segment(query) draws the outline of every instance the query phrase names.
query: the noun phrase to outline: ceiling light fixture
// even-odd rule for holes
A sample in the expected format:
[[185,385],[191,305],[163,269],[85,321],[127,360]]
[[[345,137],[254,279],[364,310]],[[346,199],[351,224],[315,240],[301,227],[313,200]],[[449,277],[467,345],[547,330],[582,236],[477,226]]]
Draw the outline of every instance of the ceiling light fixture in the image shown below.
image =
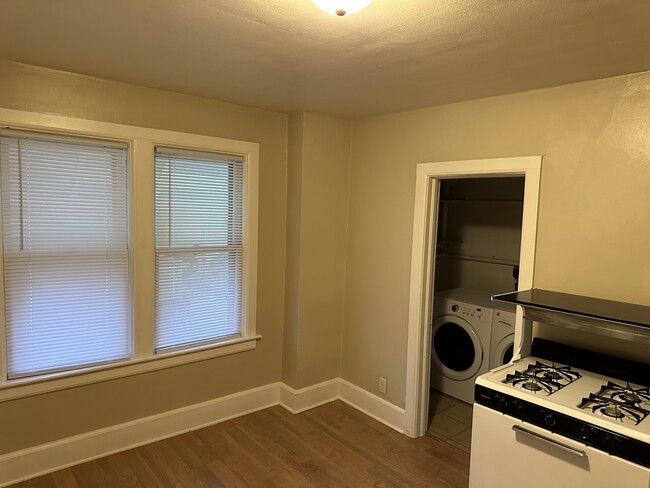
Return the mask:
[[343,16],[355,13],[363,9],[369,5],[372,0],[312,0],[313,3],[322,10],[333,15]]

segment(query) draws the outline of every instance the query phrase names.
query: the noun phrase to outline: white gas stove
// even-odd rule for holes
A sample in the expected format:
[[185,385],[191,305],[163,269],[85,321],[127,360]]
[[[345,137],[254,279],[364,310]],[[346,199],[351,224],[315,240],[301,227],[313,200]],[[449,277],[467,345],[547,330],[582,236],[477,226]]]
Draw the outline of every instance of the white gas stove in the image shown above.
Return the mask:
[[[529,402],[589,424],[644,442],[650,447],[650,392],[648,387],[574,368],[568,365],[554,363],[545,359],[530,356],[513,363],[492,371],[478,378],[476,384],[502,394],[497,401],[507,409],[507,396],[522,400],[514,405],[520,414],[524,413],[523,401]],[[484,398],[477,398],[477,403],[483,403]],[[650,451],[646,460],[650,467]]]
[[[486,488],[501,486],[511,486],[519,471],[527,488],[554,486],[570,486],[650,488],[650,399],[648,365],[640,364],[587,352],[588,361],[579,361],[580,368],[548,359],[554,355],[529,356],[480,376],[476,382],[470,477],[470,488]],[[541,341],[543,352],[553,351],[553,342]],[[603,369],[620,373],[613,376],[594,373]],[[541,466],[544,476],[540,478],[530,475]],[[506,469],[498,467],[507,458]],[[585,351],[577,349],[576,356]]]

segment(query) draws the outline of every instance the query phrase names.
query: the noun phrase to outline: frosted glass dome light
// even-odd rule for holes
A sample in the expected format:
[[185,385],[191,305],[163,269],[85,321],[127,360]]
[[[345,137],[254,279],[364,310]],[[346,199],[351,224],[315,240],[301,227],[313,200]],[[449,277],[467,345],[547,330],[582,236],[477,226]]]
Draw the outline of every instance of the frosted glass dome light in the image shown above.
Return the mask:
[[363,9],[369,5],[372,0],[312,0],[313,3],[322,10],[333,15],[342,16],[355,13]]

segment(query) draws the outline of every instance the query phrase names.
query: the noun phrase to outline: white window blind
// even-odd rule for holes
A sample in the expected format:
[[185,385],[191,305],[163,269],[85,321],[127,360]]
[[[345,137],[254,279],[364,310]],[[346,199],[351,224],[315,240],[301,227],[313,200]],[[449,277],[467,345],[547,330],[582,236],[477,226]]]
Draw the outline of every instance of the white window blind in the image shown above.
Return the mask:
[[0,174],[2,182],[2,228],[7,370],[9,378],[23,377],[123,360],[130,356],[127,227],[127,148],[126,144],[8,131],[0,133]]
[[155,153],[155,229],[156,261],[156,326],[155,345],[157,351],[211,343],[227,338],[240,336],[242,331],[242,308],[244,159],[237,156],[189,151],[157,147]]

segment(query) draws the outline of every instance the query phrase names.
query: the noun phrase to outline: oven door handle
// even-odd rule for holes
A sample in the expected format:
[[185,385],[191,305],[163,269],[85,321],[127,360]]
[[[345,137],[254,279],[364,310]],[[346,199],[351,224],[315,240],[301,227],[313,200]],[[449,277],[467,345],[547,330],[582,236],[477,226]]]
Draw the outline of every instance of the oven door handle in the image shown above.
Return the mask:
[[518,425],[513,425],[512,430],[518,433],[521,433],[532,437],[541,441],[559,448],[565,451],[580,457],[585,457],[587,456],[586,452],[572,447],[550,438],[544,436],[535,432],[529,430]]

